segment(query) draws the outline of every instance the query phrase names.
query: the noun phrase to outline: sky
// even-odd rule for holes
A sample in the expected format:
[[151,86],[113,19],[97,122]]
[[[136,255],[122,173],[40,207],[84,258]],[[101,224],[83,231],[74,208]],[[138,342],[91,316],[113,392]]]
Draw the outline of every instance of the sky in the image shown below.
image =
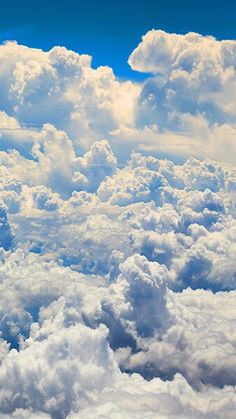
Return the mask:
[[124,5],[105,2],[68,2],[2,2],[0,21],[1,28],[0,61],[0,419],[223,419],[235,419],[236,403],[236,71],[236,42],[232,2],[178,2],[125,1]]
[[162,29],[168,32],[184,33],[193,31],[206,35],[210,34],[220,39],[234,39],[236,31],[236,0],[177,0],[130,0],[126,1],[92,0],[83,1],[79,0],[55,1],[40,0],[10,1],[1,0],[0,33],[0,40],[16,40],[20,43],[32,47],[40,48],[47,50],[56,45],[63,45],[75,51],[92,55],[94,66],[109,65],[114,69],[116,75],[123,78],[142,79],[146,77],[130,70],[127,61],[129,55],[141,39],[141,36],[151,29]]

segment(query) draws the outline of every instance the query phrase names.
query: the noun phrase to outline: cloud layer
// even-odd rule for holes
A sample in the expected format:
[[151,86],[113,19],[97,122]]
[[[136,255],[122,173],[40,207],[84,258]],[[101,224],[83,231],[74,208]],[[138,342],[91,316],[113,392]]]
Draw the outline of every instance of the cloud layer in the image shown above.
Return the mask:
[[176,35],[154,30],[147,33],[128,59],[132,69],[152,73],[143,84],[117,80],[109,67],[92,68],[91,57],[56,47],[48,52],[28,48],[11,42],[0,46],[0,329],[0,418],[69,418],[114,418],[233,419],[236,408],[235,381],[236,373],[236,304],[236,172],[234,167],[235,127],[235,110],[233,104],[235,88],[235,41],[221,41],[196,34]]

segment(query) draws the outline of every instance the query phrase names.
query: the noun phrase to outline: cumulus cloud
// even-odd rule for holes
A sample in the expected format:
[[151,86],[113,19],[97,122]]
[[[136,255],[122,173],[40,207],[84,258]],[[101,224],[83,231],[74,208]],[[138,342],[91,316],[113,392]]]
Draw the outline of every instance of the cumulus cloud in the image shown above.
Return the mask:
[[[129,59],[131,67],[140,71],[147,71],[157,74],[163,74],[163,79],[153,79],[147,83],[142,94],[148,99],[148,93],[150,102],[158,106],[158,98],[161,99],[161,94],[163,100],[159,100],[159,106],[164,108],[160,110],[168,112],[175,103],[177,111],[194,114],[205,112],[209,121],[218,123],[235,121],[235,113],[233,103],[233,96],[231,89],[235,90],[235,68],[236,64],[235,57],[236,42],[234,40],[230,41],[217,41],[214,37],[204,36],[194,33],[188,33],[185,35],[171,34],[158,30],[152,30],[145,35],[138,47],[134,50]],[[180,90],[182,93],[182,101],[179,100]]]
[[0,108],[10,116],[16,118],[20,123],[32,125],[41,126],[46,123],[51,123],[59,129],[63,129],[72,137],[76,144],[80,143],[85,149],[94,139],[99,140],[105,136],[109,130],[116,128],[120,122],[130,124],[133,119],[135,100],[140,88],[128,81],[120,83],[116,80],[111,68],[104,66],[94,70],[91,66],[91,57],[87,55],[81,55],[62,47],[55,47],[48,52],[19,45],[12,42],[8,42],[0,46],[0,58],[2,63],[0,72],[1,90]]
[[44,185],[51,188],[62,196],[69,197],[75,190],[83,190],[94,191],[105,177],[115,173],[117,161],[108,142],[105,140],[94,142],[88,152],[80,157],[76,155],[72,142],[65,133],[64,131],[60,131],[50,124],[45,124],[40,132],[35,133],[32,138],[30,158],[26,158],[16,149],[0,152],[0,156],[2,167],[2,171],[16,180],[21,181],[30,186],[40,185]]
[[192,70],[193,64],[197,67],[202,60],[211,61],[213,67],[219,65],[224,68],[235,66],[235,58],[234,54],[236,46],[234,40],[226,41],[218,41],[212,36],[203,36],[199,34],[191,32],[185,35],[173,34],[169,34],[161,30],[152,30],[142,37],[142,41],[132,54],[129,60],[131,65],[138,71],[146,71],[154,73],[165,73],[166,70],[172,71],[171,67],[173,63],[177,66],[181,65],[188,70]]
[[151,73],[143,83],[118,80],[110,67],[92,68],[91,58],[57,46],[48,52],[22,46],[11,42],[0,46],[0,354],[0,418],[6,418],[147,418],[233,418],[236,407],[235,387],[236,365],[235,351],[236,227],[236,176],[234,161],[235,110],[233,104],[235,88],[235,41],[222,41],[196,34],[177,35],[155,30],[147,33],[129,58],[132,69]]
[[[233,162],[229,154],[235,153],[235,127],[236,119],[234,101],[236,84],[235,67],[235,52],[236,44],[234,40],[217,41],[214,37],[201,35],[196,33],[188,33],[184,35],[170,34],[160,30],[152,30],[142,37],[142,41],[129,57],[129,63],[134,70],[154,73],[152,77],[147,80],[138,99],[137,125],[143,129],[138,134],[144,146],[165,152],[178,152],[187,155],[191,154],[200,157],[207,156],[218,159],[227,160]],[[158,128],[149,128],[149,141],[145,141],[144,130],[153,126]]]
[[10,249],[13,243],[14,236],[13,233],[12,229],[8,221],[7,214],[5,208],[0,208],[0,245],[3,249],[8,250]]
[[0,58],[2,62],[0,74],[1,88],[0,114],[1,130],[1,149],[15,148],[28,158],[38,130],[46,124],[52,124],[59,132],[63,130],[72,142],[76,153],[87,150],[93,142],[105,138],[109,140],[118,156],[123,159],[135,148],[163,153],[172,157],[177,154],[185,158],[191,155],[202,158],[206,156],[210,158],[233,163],[235,151],[235,129],[236,119],[234,108],[235,84],[235,41],[218,41],[214,38],[191,33],[185,35],[171,34],[158,30],[152,30],[143,37],[142,41],[129,57],[129,64],[136,70],[154,73],[143,84],[129,81],[121,81],[116,78],[111,68],[105,66],[94,69],[91,63],[91,57],[70,51],[63,47],[55,47],[48,52],[23,46],[10,42],[0,46]]
[[[3,315],[1,323],[7,325],[13,341],[5,333],[4,337],[14,347],[14,338],[19,337],[19,349],[4,350],[0,372],[1,413],[9,416],[15,412],[24,415],[39,411],[55,417],[71,417],[89,414],[115,413],[119,410],[128,417],[146,412],[147,406],[152,418],[158,412],[166,418],[172,415],[186,417],[191,414],[195,417],[221,417],[222,411],[229,419],[235,402],[235,362],[234,309],[235,292],[214,294],[208,291],[187,289],[184,293],[173,293],[166,288],[168,272],[163,266],[137,255],[127,259],[120,267],[121,272],[116,281],[109,284],[100,277],[90,277],[76,273],[51,262],[42,262],[41,256],[17,252],[1,267],[2,289],[0,294],[5,297],[3,301],[8,308],[1,307]],[[148,382],[136,372],[153,379]],[[28,314],[28,332],[25,329]],[[115,355],[108,344],[115,348]],[[211,403],[217,398],[219,404]],[[137,406],[137,393],[140,401]],[[123,372],[118,369],[119,364]]]

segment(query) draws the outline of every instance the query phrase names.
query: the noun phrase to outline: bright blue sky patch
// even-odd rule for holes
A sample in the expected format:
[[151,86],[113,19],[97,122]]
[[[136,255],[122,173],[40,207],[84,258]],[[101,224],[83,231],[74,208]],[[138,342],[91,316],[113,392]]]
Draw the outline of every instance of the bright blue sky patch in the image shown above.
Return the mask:
[[12,1],[1,1],[0,30],[0,40],[16,40],[22,44],[47,50],[56,45],[61,45],[81,53],[87,53],[93,55],[93,66],[108,65],[113,68],[117,76],[136,79],[143,79],[145,75],[136,73],[129,68],[127,61],[129,55],[140,41],[142,35],[151,29],[162,29],[168,32],[185,33],[189,31],[194,31],[206,35],[210,34],[220,39],[235,39],[236,17],[236,0],[208,0],[204,1],[190,0],[130,0],[126,1],[96,0],[70,0],[64,1],[28,0],[22,1],[14,0]]

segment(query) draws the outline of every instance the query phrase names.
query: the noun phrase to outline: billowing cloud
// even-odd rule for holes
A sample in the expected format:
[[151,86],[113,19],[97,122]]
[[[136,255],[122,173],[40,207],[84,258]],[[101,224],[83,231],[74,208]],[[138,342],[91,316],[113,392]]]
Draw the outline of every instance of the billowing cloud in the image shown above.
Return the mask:
[[129,125],[133,119],[135,100],[140,88],[128,81],[120,83],[116,80],[111,68],[104,66],[94,70],[91,66],[91,57],[87,55],[81,55],[62,47],[56,47],[48,52],[19,45],[12,42],[8,42],[0,47],[0,58],[1,64],[0,73],[1,95],[0,108],[10,116],[16,118],[21,124],[39,127],[47,123],[53,124],[59,129],[63,129],[72,137],[76,144],[88,148],[88,144],[95,140],[99,140],[105,136],[109,130],[117,128],[121,122]]
[[[167,268],[138,255],[127,259],[120,267],[121,272],[116,281],[108,284],[98,277],[87,277],[52,263],[43,263],[40,256],[19,252],[12,254],[1,271],[3,302],[7,305],[1,307],[3,314],[1,325],[3,332],[8,326],[8,334],[3,335],[14,348],[18,348],[15,343],[17,335],[19,349],[4,350],[0,372],[1,412],[9,415],[18,409],[47,413],[54,417],[64,417],[68,415],[85,414],[92,409],[98,412],[115,412],[120,408],[131,418],[133,412],[141,413],[144,406],[142,402],[148,395],[148,408],[152,418],[159,411],[165,418],[171,415],[187,417],[192,411],[193,417],[221,417],[222,412],[230,418],[231,410],[236,402],[233,387],[235,383],[235,361],[234,310],[235,292],[214,294],[208,291],[187,289],[184,293],[173,293],[166,288],[168,273]],[[220,405],[211,403],[216,397]],[[152,380],[147,382],[140,373]],[[139,405],[134,394],[139,394]],[[115,355],[109,345],[115,349]],[[123,372],[118,369],[119,364]]]
[[[217,41],[214,37],[201,35],[196,33],[188,33],[184,35],[170,34],[160,30],[152,30],[142,37],[142,41],[129,57],[129,63],[134,70],[154,73],[152,77],[145,82],[138,100],[137,117],[136,115],[137,126],[142,129],[140,133],[136,133],[140,138],[144,146],[164,152],[175,153],[187,155],[191,154],[200,157],[206,156],[233,162],[230,156],[231,153],[235,154],[235,130],[236,118],[234,102],[236,87],[236,62],[235,58],[236,42],[233,40]],[[145,127],[149,127],[149,142],[144,133]]]
[[236,46],[236,41],[217,41],[214,37],[204,36],[194,33],[189,33],[185,35],[169,34],[163,31],[153,30],[145,35],[138,47],[134,50],[129,59],[129,63],[133,69],[162,75],[147,82],[141,95],[142,104],[146,99],[149,110],[153,105],[153,111],[157,110],[169,117],[169,124],[178,117],[178,112],[185,114],[192,114],[203,113],[211,123],[220,123],[235,122],[234,95],[236,84],[235,70],[236,66],[235,56]]
[[57,46],[48,52],[22,46],[12,42],[0,46],[0,358],[0,418],[24,419],[127,418],[233,419],[236,408],[235,306],[236,272],[236,172],[234,167],[235,129],[235,110],[233,104],[235,89],[235,41],[222,41],[196,34],[177,35],[155,30],[147,33],[129,58],[132,69],[151,73],[143,83],[118,80],[110,67],[92,68],[90,57]]

